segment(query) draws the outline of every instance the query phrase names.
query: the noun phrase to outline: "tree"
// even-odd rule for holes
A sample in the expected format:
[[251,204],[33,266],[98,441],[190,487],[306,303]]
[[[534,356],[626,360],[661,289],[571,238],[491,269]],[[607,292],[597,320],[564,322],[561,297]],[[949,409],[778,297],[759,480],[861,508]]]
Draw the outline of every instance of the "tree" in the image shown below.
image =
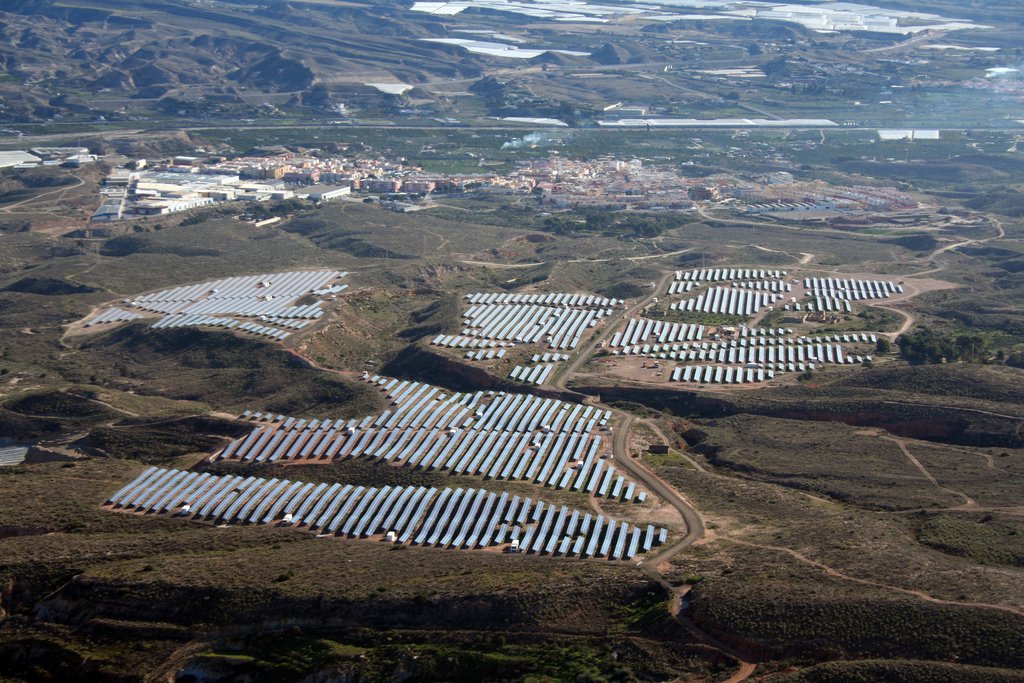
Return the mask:
[[940,336],[925,328],[921,328],[911,333],[900,336],[897,341],[901,356],[913,363],[939,363],[945,360],[953,360],[956,356],[956,350],[951,340]]
[[986,349],[988,341],[985,337],[975,334],[957,335],[954,341],[957,351],[957,358],[971,362],[987,357]]
[[891,352],[892,348],[892,344],[888,338],[882,337],[878,337],[876,344],[876,352],[879,354],[886,354]]
[[981,334],[961,334],[954,337],[941,335],[926,328],[921,328],[911,333],[901,336],[897,341],[901,356],[913,363],[937,363],[957,360],[965,362],[974,362],[983,361],[989,357],[989,339]]

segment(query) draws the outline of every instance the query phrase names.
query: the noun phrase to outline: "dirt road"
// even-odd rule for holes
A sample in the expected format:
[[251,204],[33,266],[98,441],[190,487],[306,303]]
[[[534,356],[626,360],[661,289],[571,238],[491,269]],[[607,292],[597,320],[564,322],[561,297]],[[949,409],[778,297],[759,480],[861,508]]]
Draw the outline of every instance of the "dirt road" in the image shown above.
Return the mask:
[[37,201],[42,198],[54,194],[63,193],[81,186],[86,182],[79,177],[72,174],[68,174],[76,181],[74,185],[69,185],[61,186],[51,190],[34,195],[26,199],[1,207],[0,212],[5,213],[11,213],[14,208]]
[[877,435],[881,438],[896,444],[907,459],[934,487],[954,495],[963,499],[965,506],[974,507],[978,504],[967,495],[963,493],[940,484],[927,468],[911,453],[904,439],[897,437],[883,435],[880,431]]
[[625,414],[618,426],[613,439],[613,458],[619,465],[648,488],[679,511],[687,526],[686,534],[657,555],[643,562],[656,568],[704,536],[705,530],[703,521],[696,509],[673,487],[648,469],[637,459],[630,454],[629,443],[630,429],[635,419],[633,415]]
[[855,577],[843,573],[827,565],[807,557],[801,553],[790,548],[768,545],[728,538],[727,541],[735,544],[777,552],[784,553],[803,563],[816,568],[828,576],[846,581],[888,590],[916,597],[931,603],[964,607],[972,607],[996,610],[1024,616],[1024,610],[1011,606],[969,601],[956,601],[937,598],[921,591],[904,588],[872,580]]
[[650,293],[633,305],[631,309],[624,309],[607,319],[601,332],[590,340],[587,346],[579,351],[562,372],[558,373],[551,383],[552,387],[561,390],[566,390],[566,384],[584,363],[592,357],[594,351],[604,341],[611,337],[618,323],[627,318],[631,311],[641,310],[653,300],[662,291],[666,289],[669,281],[675,275],[672,271],[662,276]]
[[[630,430],[635,420],[635,416],[625,413],[618,413],[621,417],[616,429],[612,445],[613,459],[635,478],[679,511],[687,526],[686,534],[656,556],[645,562],[655,566],[670,559],[702,537],[705,531],[703,522],[698,512],[678,491],[647,468],[630,454],[629,444]],[[630,311],[624,310],[614,317],[586,348],[580,351],[565,369],[551,384],[556,388],[565,391],[567,382],[592,355],[595,348],[615,331],[618,322],[626,318]],[[667,273],[659,281],[653,291],[634,305],[632,310],[641,309],[666,287],[673,273]]]
[[[661,567],[705,535],[706,529],[700,514],[681,493],[646,467],[640,460],[632,457],[629,446],[631,429],[636,419],[633,415],[612,410],[619,416],[612,443],[612,457],[618,466],[678,511],[686,524],[686,533],[655,555],[640,562],[640,567],[653,579],[671,592],[670,612],[683,626],[704,642],[736,659],[740,666],[727,681],[731,683],[741,683],[755,672],[756,665],[739,652],[700,629],[681,614],[681,601],[690,586],[674,587],[661,575]],[[564,391],[567,383],[593,354],[595,349],[614,332],[618,323],[629,315],[630,310],[624,310],[607,322],[602,332],[577,354],[566,368],[551,384]],[[669,272],[662,277],[650,293],[633,305],[632,311],[641,310],[666,288],[674,273]],[[656,428],[657,434],[669,445],[663,433]]]

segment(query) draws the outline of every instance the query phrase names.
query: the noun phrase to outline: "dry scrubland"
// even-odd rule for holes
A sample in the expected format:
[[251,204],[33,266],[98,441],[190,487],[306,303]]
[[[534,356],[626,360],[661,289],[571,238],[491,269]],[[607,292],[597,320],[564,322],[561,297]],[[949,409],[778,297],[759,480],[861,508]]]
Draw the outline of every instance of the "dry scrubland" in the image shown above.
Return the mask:
[[[870,368],[836,368],[800,382],[719,396],[640,385],[617,386],[591,365],[568,386],[649,422],[634,423],[634,450],[667,439],[672,451],[640,460],[696,506],[708,528],[704,538],[660,567],[387,546],[249,526],[216,528],[150,515],[115,514],[99,509],[105,498],[149,464],[191,468],[240,431],[229,417],[246,408],[317,418],[356,417],[382,410],[380,394],[350,379],[366,368],[465,390],[502,386],[508,367],[486,370],[423,350],[425,339],[458,329],[464,293],[474,291],[584,291],[637,301],[664,272],[707,264],[792,268],[813,251],[809,272],[890,273],[894,277],[940,267],[932,276],[963,286],[929,293],[895,306],[941,334],[978,333],[996,350],[1023,345],[1022,313],[1012,303],[1020,289],[1021,227],[1007,220],[1005,240],[936,254],[878,236],[788,226],[752,230],[736,218],[693,221],[648,240],[605,234],[550,235],[539,218],[510,200],[449,199],[438,209],[407,216],[355,202],[302,212],[279,227],[256,229],[222,216],[188,226],[172,218],[115,236],[5,234],[0,279],[0,435],[39,440],[52,452],[78,460],[0,468],[3,591],[0,657],[15,677],[30,679],[44,669],[59,678],[99,679],[178,670],[276,680],[334,670],[371,680],[410,670],[423,679],[524,679],[531,675],[584,680],[723,680],[736,671],[735,654],[759,665],[754,675],[768,681],[869,680],[1020,680],[1024,601],[1021,591],[1022,370],[998,363],[909,365],[890,352]],[[189,329],[151,331],[142,323],[89,335],[66,334],[66,327],[106,302],[151,289],[231,275],[299,267],[330,267],[349,271],[349,288],[309,334],[278,347],[222,332]],[[355,460],[313,467],[202,464],[207,471],[369,485],[472,485],[479,481]],[[905,320],[899,313],[871,309],[838,329],[893,330]],[[681,624],[668,615],[669,593],[654,578],[660,568],[671,586],[689,586]],[[541,498],[586,508],[581,494],[545,490]],[[535,486],[489,481],[488,488],[528,495]],[[682,532],[679,516],[663,507],[654,513]]]

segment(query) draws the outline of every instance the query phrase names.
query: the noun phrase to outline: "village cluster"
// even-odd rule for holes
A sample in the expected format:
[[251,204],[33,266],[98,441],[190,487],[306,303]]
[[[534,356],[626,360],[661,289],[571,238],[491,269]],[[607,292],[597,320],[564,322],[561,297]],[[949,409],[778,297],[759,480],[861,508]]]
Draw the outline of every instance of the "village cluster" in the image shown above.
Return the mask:
[[700,203],[733,204],[750,213],[823,211],[848,212],[887,212],[916,210],[918,202],[908,194],[889,188],[862,186],[836,186],[820,181],[799,181],[785,171],[749,178],[721,175],[698,177],[686,166],[658,164],[638,159],[601,158],[591,161],[570,160],[555,154],[546,159],[521,161],[510,173],[433,174],[395,160],[299,154],[281,150],[271,154],[233,158],[181,156],[151,165],[142,158],[112,170],[101,189],[102,200],[92,217],[92,221],[113,221],[170,214],[229,201],[268,202],[298,198],[320,203],[357,196],[379,198],[383,207],[403,212],[433,207],[432,197],[471,194],[532,196],[551,210],[570,208],[691,210]]

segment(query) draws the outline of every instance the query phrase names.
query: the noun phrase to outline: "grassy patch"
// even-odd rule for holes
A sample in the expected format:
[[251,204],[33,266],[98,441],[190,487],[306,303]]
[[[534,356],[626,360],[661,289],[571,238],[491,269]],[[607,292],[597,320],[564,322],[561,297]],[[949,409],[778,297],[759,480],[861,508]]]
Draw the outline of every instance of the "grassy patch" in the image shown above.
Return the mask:
[[679,451],[671,450],[666,454],[647,453],[643,455],[644,462],[656,466],[676,466],[693,468],[693,465]]
[[829,662],[810,667],[794,673],[774,676],[769,679],[772,683],[875,683],[880,680],[892,683],[917,683],[921,681],[932,683],[1019,683],[1024,680],[1024,674],[1014,670],[936,662],[901,660],[893,661],[880,660]]
[[967,558],[982,564],[1024,566],[1024,536],[1019,525],[1013,526],[994,521],[991,515],[982,517],[980,521],[952,515],[938,515],[928,516],[917,531],[917,539],[921,543],[946,553]]
[[804,576],[802,571],[768,570],[728,578],[704,580],[693,589],[693,614],[698,623],[712,625],[738,637],[769,647],[779,656],[827,658],[867,657],[918,658],[1011,668],[1024,666],[1024,618],[991,610],[936,605],[909,598],[886,597],[872,591],[854,590],[828,580]]
[[77,359],[82,374],[95,371],[96,383],[171,399],[200,401],[209,406],[227,410],[257,407],[289,415],[314,414],[321,417],[327,412],[336,417],[366,415],[380,408],[382,399],[372,389],[304,367],[299,361],[276,346],[222,332],[208,332],[191,327],[155,332],[137,324],[85,341]]

